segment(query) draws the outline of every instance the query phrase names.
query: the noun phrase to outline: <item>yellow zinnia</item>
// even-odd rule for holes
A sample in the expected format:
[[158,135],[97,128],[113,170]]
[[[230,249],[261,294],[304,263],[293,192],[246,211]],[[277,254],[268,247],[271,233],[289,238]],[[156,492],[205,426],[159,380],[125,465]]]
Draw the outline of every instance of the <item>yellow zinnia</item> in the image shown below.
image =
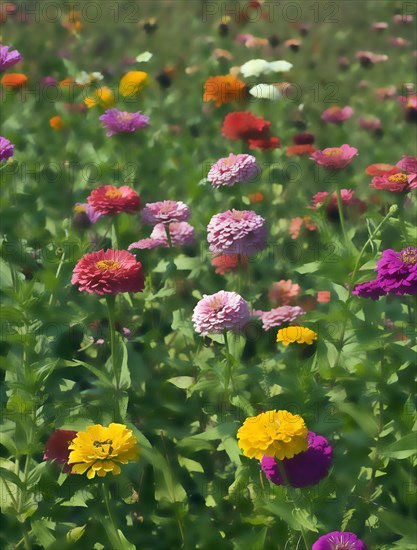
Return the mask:
[[85,432],[78,432],[76,436],[68,447],[71,451],[69,457],[68,464],[73,464],[72,469],[72,473],[81,474],[87,473],[87,479],[93,479],[96,474],[100,477],[105,477],[109,471],[114,475],[120,474],[121,468],[116,462],[126,464],[130,461],[138,460],[139,454],[139,448],[135,437],[132,432],[123,424],[112,423],[107,427],[103,427],[101,424],[89,426]]
[[109,108],[115,105],[115,100],[114,95],[111,89],[106,86],[98,88],[95,92],[93,97],[85,97],[84,102],[88,108],[92,108],[96,105],[98,105],[105,108]]
[[123,76],[120,81],[119,86],[119,92],[123,97],[127,97],[132,96],[140,92],[143,88],[148,82],[149,77],[147,73],[142,71],[130,71]]
[[303,418],[299,415],[295,415],[285,410],[270,410],[253,417],[248,417],[237,432],[238,444],[245,456],[261,460],[264,455],[277,458],[281,460],[292,457],[306,450],[308,446],[308,431]]
[[317,340],[317,333],[306,327],[300,326],[289,326],[278,331],[276,341],[281,342],[286,346],[293,342],[300,343],[305,343],[312,346],[314,340]]

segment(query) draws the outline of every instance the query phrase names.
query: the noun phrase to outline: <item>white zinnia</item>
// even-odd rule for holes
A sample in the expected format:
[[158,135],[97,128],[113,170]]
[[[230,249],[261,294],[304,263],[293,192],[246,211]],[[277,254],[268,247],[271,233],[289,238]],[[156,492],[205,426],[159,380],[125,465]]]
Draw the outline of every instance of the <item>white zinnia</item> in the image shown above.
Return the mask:
[[255,59],[247,62],[240,67],[240,73],[245,77],[249,77],[253,76],[258,77],[262,74],[266,74],[289,71],[293,66],[292,64],[284,60],[280,60],[271,62],[261,59]]
[[249,93],[254,97],[258,99],[267,99],[273,101],[279,100],[282,96],[279,90],[274,85],[261,83],[255,86],[250,89]]
[[88,85],[95,81],[99,81],[103,80],[104,77],[103,77],[102,73],[98,72],[87,73],[86,71],[82,71],[75,80],[76,84],[81,85]]

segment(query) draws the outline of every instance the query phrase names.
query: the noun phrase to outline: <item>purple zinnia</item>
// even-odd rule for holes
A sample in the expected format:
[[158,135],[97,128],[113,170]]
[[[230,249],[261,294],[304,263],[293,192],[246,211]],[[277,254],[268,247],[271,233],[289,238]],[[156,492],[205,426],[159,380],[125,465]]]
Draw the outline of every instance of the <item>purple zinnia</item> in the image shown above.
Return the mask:
[[[333,459],[333,454],[332,447],[325,438],[312,432],[308,432],[308,446],[307,450],[296,455],[292,458],[282,459],[281,464],[285,470],[288,482],[293,487],[299,488],[317,484],[327,475]],[[276,485],[286,485],[285,480],[283,479],[276,459],[265,455],[262,459],[261,465],[266,477]]]
[[250,311],[247,303],[239,294],[222,290],[212,295],[203,295],[203,298],[199,301],[194,309],[192,319],[195,331],[202,334],[221,334],[229,330],[235,332],[240,332],[250,320]]
[[0,70],[2,71],[7,69],[13,66],[22,60],[23,58],[20,53],[16,50],[10,50],[10,46],[4,46],[0,44]]
[[214,164],[211,167],[207,177],[214,189],[223,186],[230,187],[239,182],[243,183],[252,180],[257,176],[259,169],[256,159],[252,155],[244,154],[235,155],[231,152],[227,158],[221,158]]
[[0,136],[0,162],[7,159],[12,156],[13,156],[13,152],[14,146],[10,141],[5,138]]
[[265,247],[267,233],[264,219],[252,211],[239,211],[233,209],[213,216],[210,221],[207,228],[208,234],[209,250],[214,253],[219,254],[241,254],[247,256],[256,254]]
[[367,550],[366,546],[354,533],[348,532],[339,532],[335,531],[322,536],[312,545],[312,550]]
[[132,133],[139,129],[146,128],[149,126],[149,116],[137,112],[133,113],[120,110],[116,108],[105,110],[105,113],[98,118],[103,122],[103,126],[107,131],[106,135],[110,137],[115,134],[124,132],[127,133]]
[[291,322],[298,318],[299,316],[304,314],[305,312],[301,307],[297,306],[292,306],[286,305],[284,306],[275,308],[265,312],[260,310],[256,310],[252,313],[261,319],[263,326],[263,330],[267,331],[272,328],[280,326],[285,323]]
[[160,201],[153,203],[147,203],[141,214],[142,221],[148,225],[155,225],[161,223],[167,224],[166,223],[187,221],[191,217],[191,213],[189,207],[181,201],[164,200],[166,201]]
[[91,224],[94,224],[102,215],[103,214],[99,212],[94,209],[90,204],[86,203],[81,203],[77,202],[74,207],[74,210],[75,214],[85,214]]
[[[182,246],[194,244],[195,240],[195,228],[186,222],[174,222],[169,224],[169,229],[172,246]],[[152,249],[158,247],[169,247],[165,226],[163,223],[155,225],[149,238],[140,240],[129,245],[128,250],[137,249]]]
[[352,292],[353,295],[364,298],[370,298],[374,300],[378,299],[386,294],[382,289],[377,280],[374,280],[357,285]]

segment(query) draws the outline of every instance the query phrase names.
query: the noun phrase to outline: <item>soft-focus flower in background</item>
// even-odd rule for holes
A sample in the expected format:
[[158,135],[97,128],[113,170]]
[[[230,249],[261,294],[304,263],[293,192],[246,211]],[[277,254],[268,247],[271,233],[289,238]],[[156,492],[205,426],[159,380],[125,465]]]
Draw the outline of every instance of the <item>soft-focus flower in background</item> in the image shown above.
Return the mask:
[[267,233],[264,219],[252,211],[248,211],[228,210],[228,211],[214,215],[207,226],[209,247],[211,252],[219,254],[241,254],[248,256],[256,254],[262,250],[265,246]]
[[286,476],[286,480],[284,480],[276,459],[265,455],[261,461],[261,466],[268,479],[277,485],[286,485],[287,479],[291,487],[300,488],[315,485],[327,476],[332,463],[333,455],[332,447],[324,437],[313,432],[308,432],[308,446],[307,450],[298,454],[292,458],[287,458],[283,460],[281,465],[285,472]]
[[312,544],[312,550],[367,550],[367,548],[363,542],[352,532],[339,532],[335,531],[322,536]]
[[236,155],[231,152],[228,157],[219,159],[217,162],[212,165],[208,174],[207,178],[210,182],[213,188],[218,188],[222,186],[231,187],[237,183],[241,183],[253,181],[261,170],[257,163],[255,157],[245,154],[240,154]]
[[142,221],[148,225],[165,224],[173,222],[181,222],[186,221],[191,217],[191,213],[189,207],[181,201],[165,200],[146,204],[141,214]]
[[263,456],[274,457],[280,460],[287,458],[291,458],[308,449],[308,431],[305,423],[303,419],[300,415],[294,415],[286,410],[271,410],[261,413],[254,417],[248,417],[239,429],[237,433],[238,444],[245,456],[261,460]]
[[109,87],[105,86],[99,88],[95,91],[93,96],[85,97],[84,102],[89,109],[97,105],[104,108],[112,108],[115,104],[115,100],[113,92]]
[[417,95],[411,95],[409,96],[401,96],[397,99],[404,109],[406,120],[410,122],[417,122]]
[[17,90],[25,86],[28,82],[28,77],[21,73],[6,73],[2,78],[0,82],[5,88]]
[[391,164],[381,163],[378,163],[370,165],[365,169],[365,173],[372,176],[381,176],[394,174],[398,172],[398,170],[396,166]]
[[223,76],[214,76],[207,79],[204,85],[204,90],[203,101],[207,102],[210,101],[215,101],[216,108],[221,106],[221,105],[233,102],[239,102],[244,100],[246,96],[246,87],[245,83],[236,78],[234,75],[227,75]]
[[70,455],[69,445],[77,434],[77,431],[57,429],[49,437],[45,445],[43,460],[53,461],[63,465],[63,472],[67,473],[71,472],[71,466],[68,465],[69,453]]
[[344,121],[350,119],[354,112],[350,106],[346,106],[342,108],[337,106],[333,106],[325,110],[321,115],[321,119],[329,123],[338,124]]
[[20,53],[16,50],[12,50],[10,46],[0,44],[0,71],[3,71],[13,66],[23,60],[23,58]]
[[81,86],[87,86],[95,82],[103,80],[104,77],[103,77],[102,73],[98,72],[87,73],[86,71],[81,71],[81,72],[75,79],[76,84],[80,85]]
[[105,110],[105,113],[98,118],[102,121],[104,129],[107,130],[106,136],[110,137],[119,133],[132,133],[139,129],[143,129],[149,127],[149,116],[136,112],[133,113],[120,110],[116,108]]
[[222,290],[212,295],[204,295],[194,308],[192,319],[194,326],[196,332],[204,335],[209,334],[221,334],[227,331],[232,331],[237,333],[241,332],[250,320],[250,311],[247,303],[239,294]]
[[57,115],[50,118],[49,123],[51,128],[57,131],[61,130],[65,128],[65,124],[61,117],[58,115]]
[[273,150],[281,146],[281,142],[279,138],[274,136],[269,138],[261,139],[248,139],[248,145],[249,149],[253,150],[258,149],[269,151],[269,150]]
[[247,62],[240,67],[240,72],[245,78],[254,77],[258,77],[265,74],[269,74],[289,71],[293,66],[292,64],[284,60],[282,60],[271,62],[261,59],[254,59]]
[[267,99],[272,101],[276,101],[282,98],[282,95],[279,89],[275,85],[271,84],[266,84],[262,83],[256,85],[249,90],[250,95],[258,99]]
[[284,305],[273,309],[269,311],[254,310],[253,315],[260,318],[262,322],[262,328],[266,331],[272,328],[280,326],[285,323],[292,322],[300,316],[306,313],[301,307],[297,306]]
[[1,136],[0,137],[0,162],[4,161],[13,156],[14,152],[14,144],[13,144],[7,139]]
[[113,185],[104,185],[93,190],[87,198],[88,203],[94,210],[94,211],[103,215],[109,215],[113,216],[123,212],[129,214],[133,213],[139,210],[140,206],[140,196],[135,190],[128,186],[117,187]]
[[229,139],[234,140],[264,139],[269,137],[270,126],[270,122],[256,116],[249,112],[233,112],[226,115],[223,122],[222,130],[222,134]]
[[268,294],[270,301],[274,304],[278,306],[287,305],[294,301],[300,293],[301,289],[299,285],[294,283],[290,280],[281,280],[273,284]]
[[298,343],[300,344],[305,343],[312,346],[314,340],[317,340],[317,333],[306,327],[300,326],[291,326],[279,330],[277,334],[277,342],[282,342],[284,346],[287,346],[291,343]]
[[327,303],[329,302],[331,297],[331,293],[328,291],[318,291],[317,294],[317,302],[322,303]]
[[215,273],[224,275],[226,273],[234,271],[239,265],[244,268],[247,266],[248,260],[246,256],[235,254],[230,255],[224,255],[214,256],[211,261],[211,264],[216,267]]
[[295,217],[290,220],[289,232],[291,239],[296,240],[299,236],[301,229],[304,228],[309,231],[313,231],[317,230],[317,226],[312,222],[310,216],[304,216],[303,218],[299,217]]
[[316,151],[309,157],[318,164],[329,170],[338,170],[346,167],[358,153],[357,149],[346,144],[344,144],[339,147],[334,147]]
[[75,285],[78,284],[80,292],[85,291],[89,293],[94,293],[102,295],[107,294],[114,294],[126,292],[141,292],[144,288],[144,277],[142,269],[142,264],[136,260],[135,256],[124,250],[115,250],[107,249],[87,254],[80,259],[74,268],[71,283]]
[[[168,226],[172,246],[183,246],[195,244],[195,228],[186,222],[171,222]],[[129,245],[128,250],[139,249],[151,249],[159,247],[163,247],[165,248],[169,247],[165,224],[160,223],[154,226],[153,230],[149,238],[140,240]]]
[[72,473],[81,475],[87,472],[87,479],[93,479],[96,475],[99,477],[104,477],[109,473],[116,475],[121,474],[121,469],[118,463],[122,464],[126,464],[131,461],[136,461],[139,457],[139,447],[136,439],[131,430],[122,424],[112,423],[106,428],[99,424],[90,426],[84,431],[79,431],[68,447],[71,451],[68,462],[72,465]]
[[120,94],[124,97],[131,97],[139,93],[146,86],[149,81],[149,76],[146,72],[140,71],[130,71],[123,76],[120,81],[119,86],[119,90]]

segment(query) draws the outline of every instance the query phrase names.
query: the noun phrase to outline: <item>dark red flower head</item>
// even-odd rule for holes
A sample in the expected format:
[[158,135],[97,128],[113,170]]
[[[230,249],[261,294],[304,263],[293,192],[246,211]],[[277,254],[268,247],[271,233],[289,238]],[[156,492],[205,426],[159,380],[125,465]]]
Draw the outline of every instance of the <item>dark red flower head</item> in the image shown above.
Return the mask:
[[256,116],[249,112],[234,112],[227,114],[223,122],[222,131],[223,136],[232,140],[260,140],[269,138],[270,132],[270,122]]
[[64,465],[63,470],[66,473],[71,472],[72,467],[68,465],[69,452],[68,446],[75,437],[78,432],[71,430],[66,430],[58,429],[51,434],[45,446],[43,460],[55,461],[56,462]]

